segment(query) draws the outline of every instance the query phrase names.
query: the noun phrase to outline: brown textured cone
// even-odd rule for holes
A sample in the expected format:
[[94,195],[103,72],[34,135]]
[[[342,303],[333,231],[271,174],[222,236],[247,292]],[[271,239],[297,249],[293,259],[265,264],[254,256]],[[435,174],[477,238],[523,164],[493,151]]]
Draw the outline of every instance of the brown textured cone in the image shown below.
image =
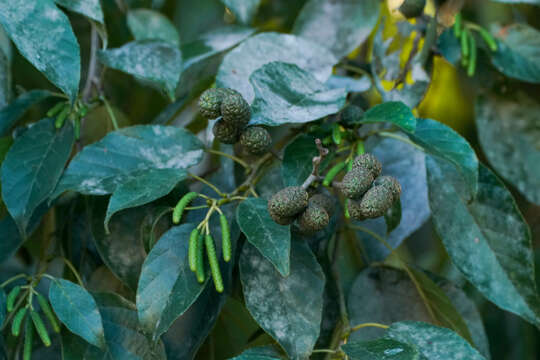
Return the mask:
[[300,228],[303,232],[315,232],[324,229],[328,225],[329,221],[329,215],[323,207],[314,205],[309,205],[300,215],[298,219],[298,223]]
[[365,169],[361,168],[352,168],[343,178],[341,182],[338,186],[340,190],[344,196],[350,199],[359,199],[371,186],[374,180],[374,177],[371,172]]
[[369,218],[376,218],[384,215],[387,210],[391,207],[394,201],[394,198],[392,194],[392,191],[389,187],[381,185],[374,186],[365,193],[360,202],[360,212],[362,217]]
[[355,169],[361,168],[367,170],[371,172],[373,176],[373,178],[377,178],[381,174],[382,168],[381,164],[373,154],[366,153],[356,157],[353,162],[352,168]]
[[350,200],[350,198],[347,202],[347,209],[350,216],[352,218],[356,220],[361,221],[365,220],[366,218],[362,213],[360,205],[360,201],[354,200]]
[[391,176],[381,176],[375,180],[374,184],[387,187],[390,191],[391,191],[393,199],[392,203],[393,202],[397,201],[400,197],[401,193],[401,186],[398,180],[395,178]]
[[239,132],[235,125],[226,122],[222,119],[219,119],[214,125],[212,130],[215,137],[221,142],[225,144],[235,144],[239,139]]
[[289,225],[293,223],[296,219],[296,216],[286,217],[282,217],[278,215],[273,213],[274,212],[269,211],[269,214],[273,221],[280,225]]
[[315,194],[309,198],[308,205],[309,206],[315,205],[316,206],[320,206],[324,208],[330,217],[333,213],[335,208],[335,204],[334,199],[326,195],[322,194]]
[[308,193],[300,187],[288,187],[281,190],[270,198],[268,202],[268,210],[272,217],[286,218],[295,216],[306,208],[308,204]]

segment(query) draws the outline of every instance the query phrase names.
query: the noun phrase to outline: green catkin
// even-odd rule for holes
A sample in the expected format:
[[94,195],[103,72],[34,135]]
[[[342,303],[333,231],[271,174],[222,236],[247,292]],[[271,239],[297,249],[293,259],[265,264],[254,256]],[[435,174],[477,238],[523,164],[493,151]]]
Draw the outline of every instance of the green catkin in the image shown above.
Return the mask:
[[56,129],[60,129],[63,125],[65,120],[69,114],[70,111],[70,107],[69,106],[65,106],[56,118],[55,123],[55,125]]
[[469,38],[470,54],[469,61],[467,69],[467,74],[470,78],[474,75],[476,66],[477,50],[476,46],[476,42],[473,36],[469,32]]
[[347,162],[347,172],[351,171],[353,166],[354,161],[355,160],[351,159]]
[[188,204],[198,196],[198,193],[194,192],[189,192],[183,196],[178,202],[173,211],[172,218],[174,224],[178,224],[180,221],[185,208]]
[[74,131],[75,139],[78,140],[80,139],[80,118],[78,117],[77,116],[74,120]]
[[363,155],[365,152],[364,144],[363,141],[361,141],[358,143],[357,150],[357,155]]
[[323,185],[325,186],[329,186],[336,175],[345,168],[346,164],[346,162],[340,162],[332,167],[327,173],[323,181]]
[[60,327],[50,307],[48,302],[45,298],[45,297],[38,293],[36,296],[40,307],[42,311],[47,318],[54,332],[59,333],[60,331]]
[[497,43],[495,39],[488,31],[483,28],[479,28],[478,31],[483,40],[484,40],[490,49],[490,50],[494,52],[497,51],[498,45],[497,47]]
[[13,311],[15,301],[21,290],[21,287],[19,286],[15,286],[10,292],[7,297],[6,303],[7,311],[9,312]]
[[21,325],[27,311],[27,307],[24,307],[19,310],[16,314],[12,322],[12,335],[16,337],[20,334]]
[[468,38],[470,33],[466,30],[464,30],[461,34],[460,38],[461,44],[461,57],[463,67],[464,65],[465,67],[468,62],[469,52],[469,42]]
[[41,318],[37,312],[32,310],[31,310],[30,314],[35,328],[40,338],[45,346],[48,347],[52,344],[45,326]]
[[332,138],[333,142],[337,145],[341,144],[342,136],[339,124],[335,123],[333,126],[332,133]]
[[225,262],[229,262],[231,258],[231,245],[230,232],[228,222],[226,217],[224,214],[220,214],[219,218],[220,220],[221,229],[222,235],[222,252],[223,258]]
[[61,102],[59,102],[49,110],[48,111],[46,114],[47,117],[51,118],[58,114],[66,104],[67,103]]
[[33,339],[33,328],[32,323],[30,319],[27,319],[25,326],[25,336],[24,341],[23,356],[23,360],[30,360],[31,358]]
[[461,36],[462,32],[462,17],[461,13],[459,13],[455,15],[455,21],[453,27],[453,29],[455,37],[459,38]]
[[190,270],[193,272],[197,272],[197,243],[199,236],[199,230],[196,228],[191,231],[189,242],[188,257]]
[[348,208],[348,202],[351,201],[347,198],[345,199],[344,210],[344,215],[346,219],[350,219],[350,214]]
[[211,272],[214,283],[216,289],[219,293],[223,292],[224,288],[218,261],[217,257],[213,238],[210,234],[206,234],[205,239],[205,245],[209,262]]
[[201,232],[198,237],[197,245],[196,268],[196,276],[199,283],[203,283],[205,280],[204,258],[203,256],[204,254],[204,234]]

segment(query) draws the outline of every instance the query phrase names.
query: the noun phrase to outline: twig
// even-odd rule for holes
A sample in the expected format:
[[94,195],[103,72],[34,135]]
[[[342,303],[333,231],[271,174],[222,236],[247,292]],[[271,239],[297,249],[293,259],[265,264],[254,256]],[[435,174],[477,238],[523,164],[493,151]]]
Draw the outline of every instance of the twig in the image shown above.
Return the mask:
[[312,183],[320,178],[319,173],[319,169],[320,165],[324,158],[328,155],[329,151],[328,149],[323,147],[321,140],[317,138],[315,142],[319,155],[312,159],[313,168],[312,172],[304,182],[302,186],[303,189],[307,189]]
[[91,23],[91,40],[90,57],[87,76],[85,84],[82,95],[83,99],[85,102],[89,100],[96,72],[98,71],[97,55],[97,51],[99,44],[99,37],[94,23]]
[[211,149],[206,149],[206,152],[217,155],[221,156],[226,157],[236,162],[246,169],[248,172],[251,170],[250,166],[244,161],[241,159],[233,155],[222,152],[217,150]]
[[411,67],[413,60],[415,57],[419,49],[419,44],[422,37],[420,33],[416,33],[413,44],[413,47],[405,64],[394,84],[393,89],[395,89],[401,84],[405,81],[407,74],[409,71]]

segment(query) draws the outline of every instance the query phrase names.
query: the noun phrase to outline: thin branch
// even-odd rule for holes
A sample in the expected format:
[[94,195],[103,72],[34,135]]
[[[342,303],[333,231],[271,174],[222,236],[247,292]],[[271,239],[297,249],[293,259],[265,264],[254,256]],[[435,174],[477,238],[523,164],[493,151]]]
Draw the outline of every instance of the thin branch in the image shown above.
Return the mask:
[[407,75],[411,68],[411,66],[416,55],[418,53],[420,40],[422,39],[421,33],[417,32],[415,36],[413,44],[413,47],[405,64],[394,84],[393,89],[395,89],[401,84],[405,82]]
[[312,162],[313,166],[312,172],[304,182],[302,185],[302,189],[307,189],[312,183],[320,178],[319,173],[320,164],[328,154],[329,150],[323,147],[321,140],[317,138],[315,142],[319,155],[312,158]]
[[84,88],[82,94],[83,99],[85,102],[89,100],[92,88],[96,74],[98,70],[97,56],[97,52],[99,44],[99,37],[94,23],[91,23],[91,40],[90,57],[88,69],[87,76]]
[[246,162],[239,158],[233,155],[222,152],[217,150],[211,149],[206,149],[206,152],[217,155],[221,156],[226,157],[236,162],[246,169],[248,171],[252,170],[251,169],[249,165]]

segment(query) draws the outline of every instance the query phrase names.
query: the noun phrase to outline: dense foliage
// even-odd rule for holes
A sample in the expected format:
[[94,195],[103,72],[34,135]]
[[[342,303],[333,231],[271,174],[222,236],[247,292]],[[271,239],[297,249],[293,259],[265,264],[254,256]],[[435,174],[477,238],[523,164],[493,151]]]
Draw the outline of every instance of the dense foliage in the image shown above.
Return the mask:
[[540,101],[540,0],[294,0],[0,0],[0,359],[308,359],[537,359],[540,355],[540,301],[534,267],[540,254]]

